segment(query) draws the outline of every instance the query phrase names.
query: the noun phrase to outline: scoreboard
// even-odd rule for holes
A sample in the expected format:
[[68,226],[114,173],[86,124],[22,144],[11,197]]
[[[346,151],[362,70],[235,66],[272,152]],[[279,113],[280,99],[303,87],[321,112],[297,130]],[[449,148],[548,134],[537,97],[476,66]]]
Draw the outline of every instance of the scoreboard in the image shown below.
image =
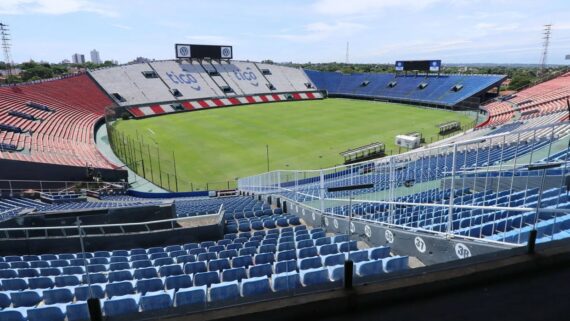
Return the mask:
[[201,59],[205,58],[216,59],[233,59],[233,46],[208,45],[186,44],[175,44],[176,58],[197,58]]
[[414,71],[439,72],[441,67],[441,60],[419,60],[415,61],[395,61],[395,71]]

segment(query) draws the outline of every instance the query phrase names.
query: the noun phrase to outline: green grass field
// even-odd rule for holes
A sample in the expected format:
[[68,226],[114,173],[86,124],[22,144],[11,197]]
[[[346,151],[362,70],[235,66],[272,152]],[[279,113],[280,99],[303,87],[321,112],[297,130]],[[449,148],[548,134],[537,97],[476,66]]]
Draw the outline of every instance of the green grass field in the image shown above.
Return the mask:
[[[204,182],[234,182],[236,178],[257,174],[267,170],[266,145],[269,145],[270,169],[319,169],[343,163],[339,152],[378,141],[385,143],[387,153],[399,151],[393,142],[396,135],[414,131],[420,131],[428,142],[437,139],[437,124],[458,119],[467,128],[474,122],[467,115],[443,110],[425,109],[411,106],[387,103],[342,99],[327,99],[319,101],[310,101],[263,104],[176,114],[139,120],[117,121],[115,125],[116,131],[130,137],[134,146],[141,146],[143,152],[132,152],[136,157],[144,159],[146,176],[157,183],[158,153],[155,146],[160,146],[161,171],[173,173],[172,154],[175,154],[179,190],[204,189]],[[164,176],[162,186],[168,187]],[[150,175],[149,170],[152,165],[154,174]],[[136,171],[141,173],[140,164]],[[220,184],[217,188],[222,188],[225,184]]]

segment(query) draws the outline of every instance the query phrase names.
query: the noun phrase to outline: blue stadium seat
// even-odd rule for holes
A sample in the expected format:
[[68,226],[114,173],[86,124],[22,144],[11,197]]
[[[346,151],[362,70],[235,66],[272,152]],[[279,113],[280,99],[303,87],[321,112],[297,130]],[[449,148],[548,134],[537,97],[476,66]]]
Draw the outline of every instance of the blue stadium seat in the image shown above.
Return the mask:
[[123,282],[108,283],[105,287],[105,291],[108,297],[110,298],[116,296],[121,296],[135,293],[135,289],[133,283],[133,281],[121,281]]
[[220,259],[225,258],[230,259],[234,257],[238,256],[238,254],[237,250],[233,249],[229,249],[231,250],[224,250],[219,252],[218,255],[218,256]]
[[170,265],[175,263],[173,258],[169,257],[165,257],[161,258],[158,258],[152,261],[154,266],[157,267],[165,265]]
[[207,251],[210,252],[218,252],[222,251],[226,249],[225,246],[221,245],[216,245],[208,247]]
[[144,267],[146,268],[142,268],[134,269],[133,276],[135,280],[145,279],[154,278],[158,277],[157,269],[154,267]]
[[130,256],[130,255],[129,251],[125,250],[114,250],[111,252],[111,256],[114,257],[125,257]]
[[13,278],[17,277],[18,275],[17,271],[13,269],[2,269],[4,270],[0,270],[0,278],[6,279]]
[[127,262],[115,262],[109,264],[109,271],[115,271],[126,270],[131,268],[130,264]]
[[295,260],[290,260],[288,261],[282,261],[274,263],[274,273],[277,274],[294,271],[297,271],[297,261]]
[[332,244],[330,243],[332,242],[330,237],[326,237],[322,236],[324,237],[315,238],[313,237],[314,242],[315,246],[320,246],[328,244]]
[[298,261],[298,266],[300,270],[302,270],[314,268],[319,268],[323,266],[322,262],[320,257],[311,257],[307,258],[303,258]]
[[169,252],[169,257],[174,258],[178,258],[176,257],[188,255],[188,252],[185,250],[179,250],[175,251]]
[[144,293],[157,291],[164,290],[164,286],[163,281],[161,278],[155,278],[151,279],[147,279],[139,280],[136,283],[136,291],[144,295]]
[[322,284],[326,283],[331,281],[329,275],[328,269],[324,268],[318,268],[305,270],[300,271],[301,281],[304,286],[308,286]]
[[79,301],[75,303],[69,304],[66,307],[66,313],[68,321],[82,321],[89,320],[89,312],[87,303]]
[[184,275],[179,275],[166,277],[165,282],[165,286],[167,290],[173,289],[177,291],[182,288],[188,288],[193,286],[193,284],[191,276],[186,274],[182,274]]
[[38,290],[23,290],[25,291],[13,292],[10,293],[11,300],[13,304],[13,307],[31,307],[37,305],[42,299],[41,292]]
[[392,257],[386,258],[382,260],[383,264],[383,268],[386,273],[401,271],[408,269],[408,257],[406,256],[396,256]]
[[377,247],[368,249],[369,254],[369,258],[372,260],[376,260],[384,258],[389,257],[390,253],[390,247],[386,247],[382,246],[381,247]]
[[149,292],[144,295],[140,298],[140,305],[142,311],[147,311],[158,310],[167,308],[171,307],[173,303],[173,299],[174,291],[157,291],[155,292]]
[[233,244],[228,244],[226,247],[227,250],[235,250],[237,251],[241,249],[242,247],[243,249],[243,244],[241,243],[231,243]]
[[266,264],[257,264],[249,268],[249,277],[252,278],[252,277],[271,276],[273,273],[272,265],[268,263]]
[[153,253],[148,255],[148,258],[151,260],[156,260],[160,258],[164,258],[171,257],[165,252],[156,252],[158,253]]
[[199,248],[199,244],[195,243],[187,243],[183,245],[183,249],[185,250],[189,250]]
[[215,252],[208,252],[206,253],[199,253],[197,257],[198,259],[198,261],[206,261],[218,259],[217,253]]
[[45,306],[37,307],[32,309],[28,309],[27,316],[29,321],[64,321],[66,314],[65,305],[56,304],[56,305]]
[[22,278],[12,278],[10,279],[5,279],[1,280],[3,289],[9,291],[19,291],[24,290],[28,288],[28,284],[26,280]]
[[336,244],[327,244],[318,247],[319,255],[323,256],[326,255],[335,254],[339,253],[338,245]]
[[107,266],[104,264],[98,264],[94,265],[88,265],[87,268],[88,272],[93,273],[107,272]]
[[199,287],[183,288],[176,292],[174,302],[175,300],[175,306],[180,306],[201,304],[204,305],[206,304],[206,290],[207,290],[206,286],[197,286]]
[[78,276],[74,275],[64,275],[60,276],[56,276],[54,279],[54,283],[56,287],[59,287],[76,286],[82,283],[81,282]]
[[79,286],[75,287],[74,291],[75,297],[77,301],[85,301],[91,297],[91,292],[93,296],[93,297],[101,299],[105,297],[105,293],[102,285],[98,284],[93,284],[89,287],[88,285]]
[[258,296],[267,294],[272,292],[268,276],[262,276],[260,277],[255,277],[243,280],[240,285],[240,292],[243,297]]
[[135,313],[139,311],[140,294],[134,294],[132,295],[120,295],[113,298],[107,299],[102,302],[104,314],[108,317],[111,317],[125,315]]
[[361,251],[350,252],[348,256],[348,258],[354,262],[355,263],[361,262],[369,260],[369,251],[367,250],[359,250]]
[[259,253],[261,254],[256,254],[254,257],[254,262],[257,266],[259,264],[272,263],[275,261],[274,254],[272,253]]
[[6,308],[0,311],[0,320],[11,321],[26,321],[27,319],[27,308]]
[[129,262],[129,257],[125,256],[111,256],[113,257],[109,258],[109,262],[112,264],[113,263]]
[[296,247],[294,242],[286,242],[282,243],[279,243],[277,247],[277,250],[280,251],[294,250]]
[[245,256],[239,256],[232,259],[232,267],[236,268],[238,267],[242,267],[246,268],[253,264],[253,260],[252,256],[248,255],[243,255]]
[[141,260],[131,261],[131,268],[136,269],[151,267],[153,266],[152,261],[148,260]]
[[220,271],[225,269],[229,269],[231,267],[230,265],[230,261],[227,259],[217,259],[209,261],[208,266],[209,271]]
[[255,247],[245,247],[239,250],[239,256],[251,256],[257,253],[257,248]]
[[262,244],[264,245],[260,245],[260,246],[258,249],[258,253],[274,253],[277,251],[276,246],[277,245],[271,244]]
[[165,265],[160,267],[159,269],[159,273],[161,277],[164,277],[176,275],[180,275],[184,273],[181,264],[173,264],[171,265]]
[[197,260],[195,255],[184,255],[176,257],[176,263],[183,263],[194,262]]
[[309,247],[307,247],[298,249],[297,251],[297,255],[299,259],[318,256],[318,252],[317,247],[313,246]]
[[282,261],[295,260],[297,257],[296,252],[297,251],[293,249],[291,250],[281,251],[276,253],[276,260],[278,261]]
[[[39,260],[37,261],[30,261],[29,263],[31,268],[45,268],[50,267],[50,262],[48,261],[43,261]],[[6,268],[10,267],[8,263],[0,263],[0,268],[2,268],[2,264],[4,264],[8,265],[8,267],[6,267]],[[69,262],[65,261],[63,262],[67,262],[67,263]]]
[[382,260],[375,260],[373,261],[368,261],[356,263],[354,268],[358,276],[362,277],[382,274],[385,273],[383,269],[383,264]]
[[53,279],[49,277],[45,276],[39,276],[41,277],[33,278],[28,278],[28,287],[33,290],[36,289],[49,289],[53,288],[54,284],[53,283]]
[[85,271],[84,267],[78,266],[69,266],[67,267],[62,267],[62,275],[66,275],[81,274],[85,273]]
[[54,260],[50,261],[39,261],[42,262],[49,262],[49,266],[52,267],[63,267],[70,266],[70,261],[66,260]]
[[327,267],[328,266],[343,265],[346,258],[344,253],[339,253],[337,254],[332,254],[324,256],[322,256],[323,264],[323,266]]
[[233,281],[229,282],[224,282],[211,285],[209,292],[209,301],[214,302],[221,301],[234,300],[239,298],[240,294],[238,285],[238,281]]
[[237,267],[239,268],[235,268],[227,269],[221,272],[221,278],[222,282],[235,281],[240,281],[245,278],[247,278],[246,269],[243,267]]
[[284,273],[277,274],[272,277],[273,281],[272,283],[273,291],[277,292],[280,291],[289,291],[297,289],[302,287],[300,279],[300,275],[296,272],[288,272]]
[[11,305],[11,301],[8,292],[0,292],[0,310],[10,306]]
[[194,274],[194,285],[196,286],[200,286],[205,285],[210,286],[211,284],[218,283],[220,282],[219,273],[216,271],[211,271],[209,272],[201,272]]
[[114,271],[109,273],[108,276],[108,281],[111,282],[129,281],[133,279],[133,277],[130,270],[123,270],[119,271]]
[[22,269],[17,269],[18,275],[18,277],[28,277],[28,278],[32,277],[36,277],[40,276],[39,271],[38,269],[28,268],[20,268]]
[[102,273],[91,273],[89,274],[89,278],[88,280],[88,275],[86,274],[83,275],[82,278],[84,284],[91,283],[107,283],[107,275]]
[[199,262],[194,262],[186,263],[184,266],[184,273],[189,274],[193,274],[201,272],[206,272],[208,269],[205,261],[197,261]]
[[73,302],[74,297],[74,293],[72,292],[71,288],[58,288],[54,289],[43,290],[43,295],[44,303],[50,305],[48,304],[65,303],[69,303]]
[[358,250],[357,243],[357,241],[351,240],[352,241],[343,242],[338,244],[339,250],[339,252],[343,252],[356,251]]

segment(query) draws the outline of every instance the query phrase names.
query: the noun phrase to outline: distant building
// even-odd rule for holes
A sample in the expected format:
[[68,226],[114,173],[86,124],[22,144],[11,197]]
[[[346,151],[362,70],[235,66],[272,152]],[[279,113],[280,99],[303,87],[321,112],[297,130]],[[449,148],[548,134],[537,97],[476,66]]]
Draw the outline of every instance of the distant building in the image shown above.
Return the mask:
[[61,61],[61,64],[69,64],[72,62],[70,60],[66,59],[65,59]]
[[150,59],[143,57],[137,57],[136,59],[130,62],[129,63],[129,64],[146,63],[151,61]]
[[72,62],[75,64],[84,64],[85,62],[85,55],[76,53],[77,54],[72,55]]
[[101,64],[102,62],[100,58],[100,56],[99,52],[95,49],[93,49],[90,53],[91,58],[91,62],[95,64]]

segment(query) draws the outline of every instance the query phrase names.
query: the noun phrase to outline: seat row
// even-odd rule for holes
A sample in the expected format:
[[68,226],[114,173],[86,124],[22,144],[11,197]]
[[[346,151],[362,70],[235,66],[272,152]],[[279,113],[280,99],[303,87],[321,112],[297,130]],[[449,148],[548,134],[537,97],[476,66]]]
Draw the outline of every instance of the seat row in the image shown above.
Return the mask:
[[[0,320],[40,320],[44,321],[63,320],[66,316],[69,321],[88,319],[88,312],[85,301],[90,295],[102,299],[103,312],[107,316],[114,316],[173,307],[193,305],[204,305],[208,303],[238,300],[242,298],[263,296],[275,292],[288,291],[304,287],[341,281],[344,273],[344,265],[336,265],[328,267],[307,269],[300,272],[293,271],[276,274],[271,276],[259,276],[214,283],[192,282],[192,275],[182,275],[168,279],[164,285],[161,279],[153,279],[143,280],[145,285],[137,284],[134,288],[130,282],[109,283],[104,288],[99,284],[77,287],[72,290],[68,287],[41,291],[27,291],[0,293],[0,306],[5,308],[0,311]],[[394,257],[355,263],[354,275],[358,278],[405,270],[408,266],[408,257]],[[45,305],[35,307],[42,299]],[[198,278],[201,274],[196,274],[193,278]]]

